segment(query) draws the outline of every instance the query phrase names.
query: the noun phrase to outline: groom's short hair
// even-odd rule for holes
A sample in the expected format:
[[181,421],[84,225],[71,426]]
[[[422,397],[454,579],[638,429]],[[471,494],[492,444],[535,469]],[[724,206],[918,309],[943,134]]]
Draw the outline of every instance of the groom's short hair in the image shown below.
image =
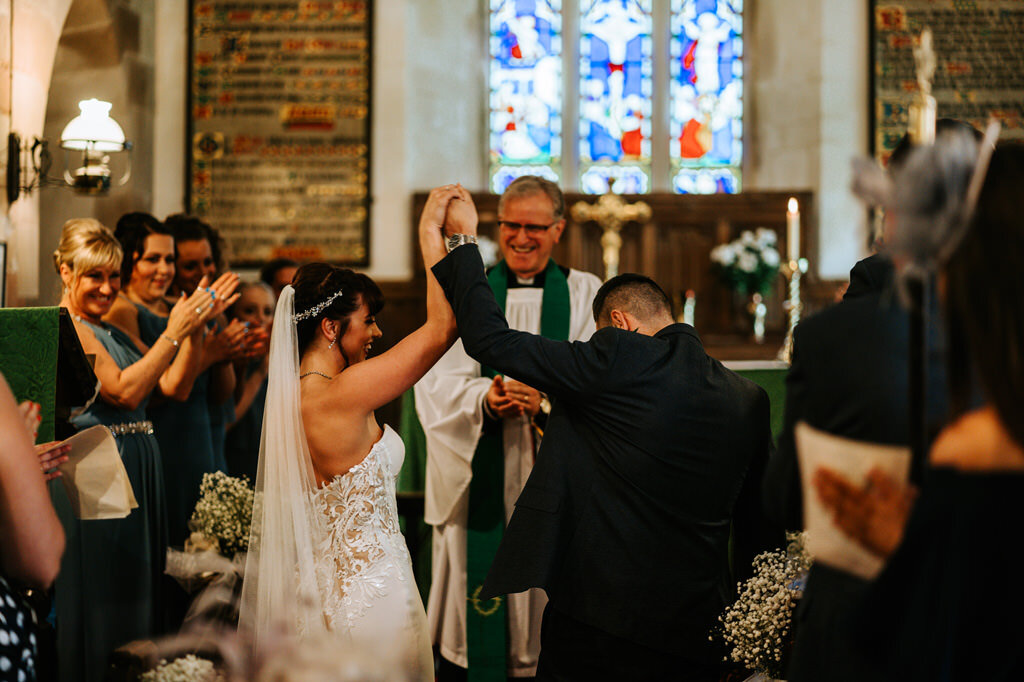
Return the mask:
[[610,322],[611,311],[615,309],[630,313],[639,320],[651,320],[663,315],[671,315],[671,303],[662,288],[652,279],[643,275],[632,273],[624,273],[610,279],[600,287],[593,301],[593,316],[598,327],[607,326]]

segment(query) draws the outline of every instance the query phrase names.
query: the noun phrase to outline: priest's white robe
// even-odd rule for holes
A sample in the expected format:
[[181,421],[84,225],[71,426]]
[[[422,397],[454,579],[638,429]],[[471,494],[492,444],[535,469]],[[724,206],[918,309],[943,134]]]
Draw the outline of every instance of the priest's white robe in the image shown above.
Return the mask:
[[[425,506],[425,521],[433,526],[432,581],[426,613],[433,642],[439,646],[442,656],[457,665],[468,668],[466,633],[467,586],[466,565],[469,485],[472,477],[472,460],[484,423],[483,403],[492,380],[481,376],[481,365],[467,355],[460,339],[414,388],[417,413],[426,435],[427,452]],[[509,677],[534,677],[540,649],[540,622],[546,599],[542,590],[534,589],[508,597],[507,606],[509,629]],[[507,523],[532,468],[539,440],[535,438],[528,417],[502,420],[505,459],[503,497]],[[570,269],[567,279],[571,306],[569,341],[587,341],[595,330],[591,303],[602,282],[592,274]],[[511,328],[539,334],[543,289],[532,287],[512,288],[508,288],[505,315]]]

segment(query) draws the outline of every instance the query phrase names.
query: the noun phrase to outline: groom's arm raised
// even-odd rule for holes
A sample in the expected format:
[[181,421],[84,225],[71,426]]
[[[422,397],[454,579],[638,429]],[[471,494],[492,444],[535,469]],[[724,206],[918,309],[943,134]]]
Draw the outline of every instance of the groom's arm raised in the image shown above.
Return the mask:
[[[468,354],[483,364],[547,393],[555,395],[591,395],[598,393],[614,359],[618,336],[610,329],[596,332],[589,342],[558,341],[510,329],[487,281],[478,248],[470,243],[458,247],[432,268],[455,313],[459,333]],[[445,224],[445,233],[476,235],[476,221],[461,223],[458,215],[450,213]],[[472,201],[467,194],[463,201]]]

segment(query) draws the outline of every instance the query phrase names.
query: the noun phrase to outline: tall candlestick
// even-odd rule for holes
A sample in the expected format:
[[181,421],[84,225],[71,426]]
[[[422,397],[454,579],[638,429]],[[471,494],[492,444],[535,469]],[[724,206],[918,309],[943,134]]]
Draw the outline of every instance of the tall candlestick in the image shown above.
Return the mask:
[[789,261],[796,261],[800,256],[800,216],[798,204],[796,198],[791,197],[788,202],[787,219],[787,235],[788,257]]

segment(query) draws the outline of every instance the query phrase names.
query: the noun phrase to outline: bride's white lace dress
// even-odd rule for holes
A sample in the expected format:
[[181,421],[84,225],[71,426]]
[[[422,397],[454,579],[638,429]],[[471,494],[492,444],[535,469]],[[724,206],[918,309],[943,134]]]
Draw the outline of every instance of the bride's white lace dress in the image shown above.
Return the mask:
[[412,680],[434,680],[433,664],[424,608],[414,579],[409,552],[399,526],[395,490],[395,482],[405,455],[404,444],[396,432],[386,425],[383,435],[362,461],[343,474],[337,476],[313,493],[314,508],[323,515],[322,536],[313,538],[317,580],[327,627],[330,631],[350,637],[355,644],[378,647],[399,659],[402,668]]
[[434,676],[425,612],[413,576],[410,557],[398,524],[395,482],[405,454],[400,437],[388,427],[360,464],[318,487],[302,417],[298,345],[292,286],[285,287],[278,301],[270,345],[268,384],[249,546],[239,607],[239,631],[249,636],[254,654],[277,650],[283,640],[315,648],[320,661],[330,665],[368,659],[389,672],[386,679],[432,681]]

